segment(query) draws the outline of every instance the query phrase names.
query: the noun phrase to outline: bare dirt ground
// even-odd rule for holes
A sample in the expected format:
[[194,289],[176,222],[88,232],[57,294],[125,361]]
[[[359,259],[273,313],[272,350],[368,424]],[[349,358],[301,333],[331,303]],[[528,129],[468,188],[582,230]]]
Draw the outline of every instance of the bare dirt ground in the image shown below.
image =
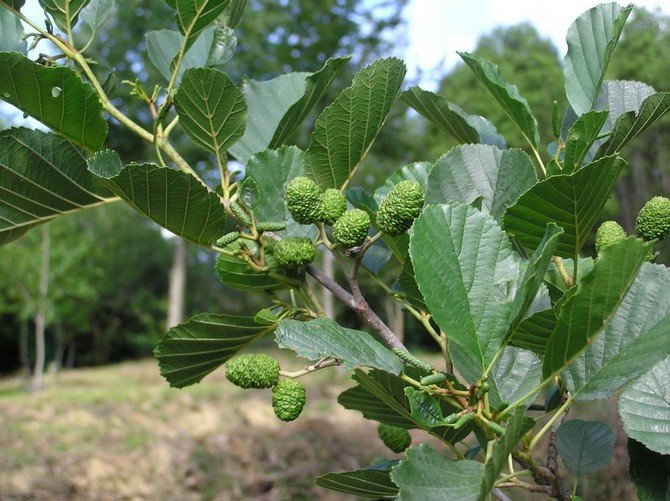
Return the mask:
[[[183,390],[171,389],[160,375],[154,361],[150,360],[60,373],[40,394],[25,394],[20,378],[0,379],[0,500],[196,500],[347,500],[353,498],[316,487],[313,478],[328,471],[355,469],[367,465],[377,456],[395,457],[377,440],[375,423],[365,420],[360,414],[341,408],[336,401],[337,394],[353,384],[344,370],[328,369],[304,380],[308,387],[308,403],[302,418],[286,425],[275,418],[270,403],[270,391],[243,391],[226,382],[223,370],[217,371],[200,384]],[[584,481],[583,499],[636,499],[630,483],[626,480],[627,462],[624,437],[619,429],[617,451],[607,470]],[[598,402],[597,407],[582,409],[580,417],[605,413],[607,422],[614,424],[613,406]],[[285,357],[282,366],[290,370],[300,367],[298,361]],[[431,440],[422,432],[413,433],[415,443]],[[531,499],[520,493],[510,493],[513,499]]]

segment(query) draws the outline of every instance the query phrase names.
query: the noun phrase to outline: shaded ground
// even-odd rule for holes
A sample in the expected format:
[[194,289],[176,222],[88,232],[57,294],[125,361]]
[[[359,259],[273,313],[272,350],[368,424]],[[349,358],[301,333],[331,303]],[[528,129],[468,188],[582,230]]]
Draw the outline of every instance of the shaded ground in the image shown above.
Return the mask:
[[[24,394],[20,379],[0,380],[0,500],[135,499],[299,500],[304,499],[343,500],[352,498],[318,488],[313,483],[314,477],[332,470],[355,469],[370,463],[377,456],[391,456],[376,437],[376,425],[356,413],[341,408],[336,402],[337,395],[351,383],[346,372],[331,368],[304,380],[308,386],[308,402],[305,414],[296,422],[285,424],[275,418],[270,403],[270,391],[243,392],[225,381],[223,371],[216,372],[199,385],[183,390],[170,389],[159,373],[154,360],[61,373],[41,394]],[[584,483],[584,499],[635,499],[626,477],[627,461],[623,435],[619,432],[619,445],[608,470]],[[579,412],[580,417],[606,411],[608,423],[614,424],[613,406],[599,404]],[[287,359],[281,365],[289,370],[301,366],[295,359]],[[420,432],[414,434],[416,444],[427,437]]]

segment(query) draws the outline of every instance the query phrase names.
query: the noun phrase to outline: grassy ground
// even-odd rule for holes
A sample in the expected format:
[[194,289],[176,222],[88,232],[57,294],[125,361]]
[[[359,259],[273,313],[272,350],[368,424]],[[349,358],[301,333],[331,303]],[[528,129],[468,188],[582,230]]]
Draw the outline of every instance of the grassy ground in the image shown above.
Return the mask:
[[[308,387],[308,402],[304,416],[289,425],[278,421],[272,413],[269,391],[244,392],[226,383],[221,370],[210,376],[203,383],[184,390],[171,390],[159,374],[154,360],[97,368],[60,373],[41,394],[26,394],[20,379],[11,378],[0,381],[0,500],[135,499],[299,500],[304,499],[343,500],[351,498],[314,487],[313,478],[328,471],[354,469],[368,464],[375,456],[390,456],[377,439],[375,424],[362,418],[360,414],[339,407],[336,396],[351,383],[345,371],[327,369],[305,380]],[[635,499],[625,478],[626,460],[621,433],[613,465],[604,473],[585,483],[587,499]],[[605,410],[613,423],[611,406],[581,409],[580,417]],[[299,368],[299,361],[287,358],[282,364],[286,369]],[[415,442],[427,440],[425,434],[415,433]]]

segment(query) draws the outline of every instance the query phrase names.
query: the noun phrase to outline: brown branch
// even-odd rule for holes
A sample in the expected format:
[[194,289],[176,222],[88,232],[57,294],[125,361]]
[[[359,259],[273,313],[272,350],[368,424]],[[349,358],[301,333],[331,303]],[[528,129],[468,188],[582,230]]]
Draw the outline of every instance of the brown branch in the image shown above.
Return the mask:
[[552,487],[545,485],[536,485],[521,481],[517,480],[503,483],[497,485],[497,487],[501,489],[506,488],[522,488],[527,490],[530,492],[536,492],[545,493],[551,496],[552,494]]
[[560,476],[558,460],[558,452],[556,442],[556,437],[557,431],[567,416],[567,410],[560,419],[553,423],[548,437],[547,456],[547,468],[551,471],[555,478],[553,483],[556,490],[569,499],[570,494],[562,477]]
[[347,277],[353,292],[353,294],[347,291],[331,278],[326,275],[315,266],[311,264],[306,267],[307,274],[309,274],[322,285],[331,292],[344,304],[359,315],[375,332],[377,332],[387,346],[392,349],[398,347],[406,350],[403,344],[371,308],[361,293],[356,279],[350,281],[351,277]]
[[[529,470],[538,486],[544,487],[544,490],[534,492],[545,492],[556,499],[563,501],[569,500],[570,496],[569,492],[565,491],[562,480],[549,469],[541,466],[536,463],[529,454],[523,453],[517,450],[512,450],[512,457],[523,467]],[[519,481],[516,481],[517,486],[521,486]],[[497,487],[504,487],[503,483]],[[521,487],[527,488],[525,485]],[[530,486],[533,484],[526,484]]]

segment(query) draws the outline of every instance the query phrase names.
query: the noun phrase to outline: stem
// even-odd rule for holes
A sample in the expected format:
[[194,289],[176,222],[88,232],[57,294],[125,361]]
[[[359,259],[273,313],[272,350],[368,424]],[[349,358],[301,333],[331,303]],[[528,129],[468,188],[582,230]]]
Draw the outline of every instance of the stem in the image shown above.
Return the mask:
[[569,395],[563,405],[556,411],[552,417],[543,427],[533,438],[530,443],[528,449],[532,451],[544,434],[551,429],[552,425],[562,416],[564,412],[572,403],[573,399],[572,395]]
[[575,477],[572,490],[571,492],[571,496],[574,500],[574,498],[577,494],[577,492],[579,477]]
[[[546,178],[546,168],[536,148],[531,144],[531,148],[537,161],[540,168],[540,170],[544,177]],[[530,145],[530,140],[529,143]]]
[[523,403],[529,398],[534,396],[553,380],[553,375],[543,381],[539,384],[506,408],[500,413],[499,417],[501,418],[508,414],[515,408]]
[[329,367],[339,366],[340,364],[339,360],[326,358],[318,361],[314,364],[303,369],[299,371],[291,372],[284,371],[280,371],[279,374],[285,377],[292,378],[298,378],[313,372]]
[[503,342],[495,354],[493,358],[484,372],[482,378],[483,379],[487,378],[490,373],[492,370],[494,365],[502,354],[503,354],[504,350],[507,346],[507,342]]
[[526,469],[522,470],[521,470],[502,476],[499,480],[498,478],[497,484],[503,483],[519,476],[526,475],[531,475],[530,471]]
[[570,276],[561,257],[553,256],[552,260],[556,266],[559,273],[563,281],[568,289],[572,287],[574,283],[573,279]]

